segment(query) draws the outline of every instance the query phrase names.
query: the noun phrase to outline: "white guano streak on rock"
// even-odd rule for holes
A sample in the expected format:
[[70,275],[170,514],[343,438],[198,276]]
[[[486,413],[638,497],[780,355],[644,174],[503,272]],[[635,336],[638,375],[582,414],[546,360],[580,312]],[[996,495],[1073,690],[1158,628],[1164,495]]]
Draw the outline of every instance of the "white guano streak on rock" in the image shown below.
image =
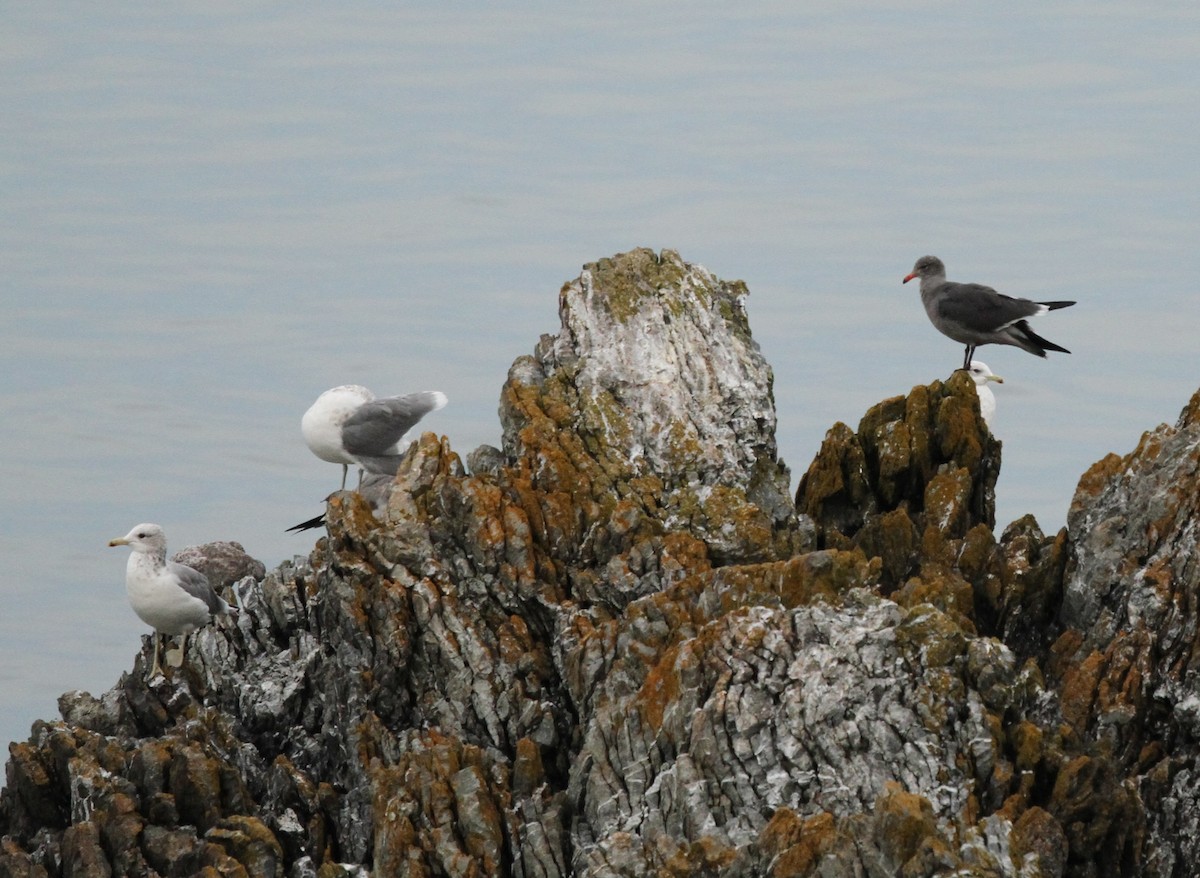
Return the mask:
[[[699,467],[726,484],[744,484],[754,464],[757,448],[738,432],[749,428],[745,420],[754,420],[753,433],[760,444],[772,438],[776,419],[769,393],[770,369],[755,346],[746,347],[740,336],[726,327],[714,293],[699,295],[698,289],[711,290],[716,282],[706,270],[692,265],[678,289],[660,290],[639,300],[639,309],[623,321],[615,320],[609,310],[596,301],[591,272],[586,271],[565,291],[563,319],[580,365],[574,381],[582,398],[594,398],[602,394],[614,394],[629,414],[633,433],[625,437],[604,420],[587,426],[603,435],[632,460],[644,458],[653,471],[678,469],[679,435],[691,441]],[[671,294],[692,300],[673,314],[668,298]],[[590,411],[602,411],[603,406],[591,406]]]
[[[838,609],[821,604],[789,610],[757,606],[712,623],[720,629],[717,638],[701,633],[680,645],[674,667],[705,668],[701,680],[681,686],[677,705],[663,715],[662,727],[654,736],[622,735],[624,746],[615,749],[603,737],[608,709],[600,709],[585,748],[594,758],[588,784],[591,794],[607,791],[599,800],[585,796],[583,815],[593,838],[603,839],[617,831],[647,833],[643,815],[653,811],[668,834],[702,822],[707,836],[734,847],[751,843],[762,829],[762,816],[784,805],[804,815],[827,811],[843,816],[870,810],[889,781],[899,781],[908,791],[927,797],[939,819],[957,820],[973,787],[973,778],[962,773],[958,753],[988,764],[996,757],[977,693],[969,692],[969,713],[948,725],[931,723],[927,710],[942,711],[944,705],[925,703],[945,689],[927,679],[946,672],[901,656],[894,630],[907,614],[889,600],[867,599],[865,605]],[[623,696],[606,708],[633,716]]]

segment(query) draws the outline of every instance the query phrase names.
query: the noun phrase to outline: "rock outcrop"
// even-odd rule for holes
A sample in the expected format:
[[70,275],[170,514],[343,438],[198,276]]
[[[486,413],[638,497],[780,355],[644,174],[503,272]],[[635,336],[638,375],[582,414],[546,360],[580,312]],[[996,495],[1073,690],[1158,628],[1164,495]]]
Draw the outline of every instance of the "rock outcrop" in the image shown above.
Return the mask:
[[561,330],[514,363],[501,393],[502,447],[472,451],[469,473],[446,441],[427,433],[408,451],[386,505],[345,493],[330,498],[325,535],[310,556],[262,573],[229,544],[201,548],[189,563],[209,566],[242,606],[236,624],[198,632],[184,667],[148,682],[149,637],[130,672],[104,695],[65,693],[59,721],[37,723],[29,741],[11,744],[0,808],[0,875],[495,876],[1022,876],[1189,875],[1200,853],[1200,696],[1196,672],[1200,450],[1200,393],[1174,427],[1155,430],[1128,457],[1104,459],[1083,477],[1066,530],[1047,537],[1028,516],[993,535],[1000,446],[982,422],[972,381],[960,374],[874,406],[856,428],[834,425],[793,497],[776,449],[771,370],[751,338],[742,284],[722,281],[671,252],[636,251],[591,264],[559,294]]

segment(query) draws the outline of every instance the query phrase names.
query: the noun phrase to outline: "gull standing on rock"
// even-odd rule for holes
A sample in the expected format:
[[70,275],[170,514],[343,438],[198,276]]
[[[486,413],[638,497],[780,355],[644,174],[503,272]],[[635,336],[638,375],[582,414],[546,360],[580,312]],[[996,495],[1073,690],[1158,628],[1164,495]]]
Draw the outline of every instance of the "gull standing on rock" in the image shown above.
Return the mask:
[[166,536],[158,524],[144,523],[136,526],[126,536],[109,541],[109,547],[124,545],[131,547],[126,574],[126,589],[131,606],[142,621],[154,628],[154,649],[151,676],[164,674],[159,661],[161,635],[182,635],[180,664],[186,654],[187,634],[212,622],[214,617],[234,614],[238,612],[216,593],[202,573],[190,567],[166,559]]
[[976,347],[985,344],[1004,344],[1016,346],[1044,358],[1048,349],[1065,353],[1071,352],[1035,334],[1025,319],[1072,305],[1074,301],[1037,302],[1022,298],[1012,298],[984,285],[946,281],[946,266],[936,257],[926,255],[917,260],[911,273],[902,279],[904,283],[920,277],[920,295],[928,317],[940,332],[966,346],[962,369],[968,370]]
[[349,464],[359,467],[359,488],[365,472],[395,475],[401,457],[398,446],[405,433],[427,414],[446,406],[447,397],[437,390],[377,399],[371,391],[359,385],[343,385],[323,392],[300,420],[302,435],[310,450],[322,460],[343,464],[341,489],[344,490]]
[[990,426],[990,420],[996,409],[996,399],[988,384],[989,382],[1004,383],[1004,379],[993,373],[986,363],[978,360],[972,360],[967,370],[976,384],[977,394],[979,399],[981,415],[984,422]]

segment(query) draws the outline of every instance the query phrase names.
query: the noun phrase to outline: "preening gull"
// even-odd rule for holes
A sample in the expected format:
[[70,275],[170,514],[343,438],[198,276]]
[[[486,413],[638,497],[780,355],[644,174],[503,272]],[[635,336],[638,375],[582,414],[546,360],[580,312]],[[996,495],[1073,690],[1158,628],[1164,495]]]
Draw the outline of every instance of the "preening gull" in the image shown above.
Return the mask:
[[[394,475],[383,473],[371,473],[364,478],[357,491],[369,505],[372,513],[377,517],[386,508],[394,480]],[[286,529],[288,532],[297,532],[322,527],[325,523],[325,513]],[[331,494],[326,499],[327,503],[335,494]]]
[[318,458],[343,465],[342,487],[344,491],[349,464],[358,466],[360,488],[364,472],[395,475],[401,457],[398,446],[405,433],[427,414],[445,406],[448,398],[439,391],[427,391],[378,399],[367,388],[357,385],[343,385],[323,392],[302,417],[301,430],[306,444]]
[[1005,379],[993,373],[986,363],[978,360],[971,360],[968,371],[975,383],[979,399],[981,414],[984,421],[990,426],[990,420],[996,409],[996,399],[988,384],[990,382],[1003,383]]
[[[362,405],[374,399],[374,394],[366,388],[359,385],[341,385],[322,393],[301,419],[301,432],[308,447],[316,456],[325,461],[342,464],[343,470],[341,489],[344,489],[349,465],[357,463],[346,451],[342,443],[341,429],[347,419]],[[360,483],[362,478],[362,472],[360,468]]]
[[1074,301],[1035,302],[1027,299],[1010,297],[984,285],[947,282],[944,264],[936,257],[926,255],[917,260],[911,273],[902,279],[904,283],[920,277],[920,295],[928,317],[940,332],[966,346],[962,369],[968,370],[976,347],[985,344],[1004,344],[1016,346],[1044,358],[1047,350],[1071,353],[1066,349],[1039,336],[1029,327],[1026,318],[1073,305]]
[[142,621],[154,628],[154,650],[151,676],[163,673],[159,660],[160,635],[182,635],[181,658],[186,654],[187,635],[212,621],[215,616],[236,614],[236,610],[218,596],[204,575],[191,567],[166,560],[166,536],[158,524],[144,523],[136,526],[126,536],[110,540],[109,547],[125,545],[131,548],[126,574],[126,589],[131,606]]

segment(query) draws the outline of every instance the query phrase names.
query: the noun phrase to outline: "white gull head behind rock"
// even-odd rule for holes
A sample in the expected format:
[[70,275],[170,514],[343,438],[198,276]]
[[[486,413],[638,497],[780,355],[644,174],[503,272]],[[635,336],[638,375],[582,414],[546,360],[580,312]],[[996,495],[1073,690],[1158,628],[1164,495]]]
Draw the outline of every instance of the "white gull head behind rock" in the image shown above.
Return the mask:
[[976,384],[982,419],[990,426],[992,417],[996,409],[996,399],[988,384],[990,382],[1003,383],[1005,379],[993,373],[986,363],[976,360],[972,360],[967,370]]

